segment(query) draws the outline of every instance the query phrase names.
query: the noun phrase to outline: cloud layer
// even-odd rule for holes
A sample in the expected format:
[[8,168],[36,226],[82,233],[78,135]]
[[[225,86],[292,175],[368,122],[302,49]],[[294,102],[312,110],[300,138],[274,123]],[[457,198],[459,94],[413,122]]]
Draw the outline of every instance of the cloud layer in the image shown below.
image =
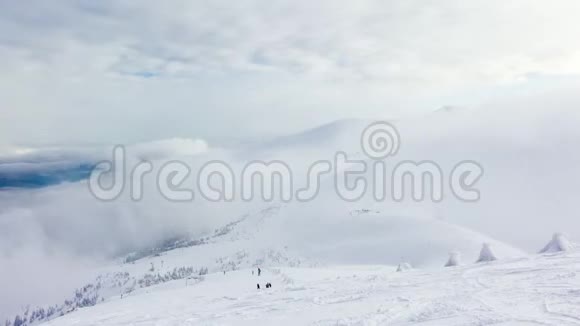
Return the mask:
[[78,76],[90,72],[153,77],[158,75],[189,76],[202,72],[253,71],[275,70],[300,74],[315,74],[339,78],[376,78],[397,81],[451,82],[480,79],[505,80],[524,77],[528,74],[577,73],[580,68],[579,47],[574,45],[579,24],[575,16],[580,6],[576,1],[560,0],[554,2],[513,0],[503,1],[475,1],[468,4],[462,1],[362,1],[338,4],[334,1],[321,1],[314,4],[298,3],[290,1],[242,1],[234,4],[228,1],[177,1],[147,1],[138,3],[111,1],[95,3],[89,1],[27,4],[3,2],[2,8],[0,41],[9,56],[25,61],[27,68],[58,65],[67,76]]
[[[327,0],[310,3],[283,0],[271,1],[164,1],[121,2],[109,1],[77,1],[18,3],[0,0],[0,85],[6,92],[0,101],[0,138],[9,143],[98,142],[139,141],[171,137],[210,137],[264,134],[278,131],[277,120],[284,119],[284,131],[297,130],[335,119],[360,116],[398,116],[433,109],[448,102],[471,105],[501,89],[558,76],[576,76],[580,71],[580,47],[577,42],[579,4],[572,0],[558,0],[548,3],[539,0],[447,1],[363,1],[339,3]],[[36,133],[23,132],[23,126]]]

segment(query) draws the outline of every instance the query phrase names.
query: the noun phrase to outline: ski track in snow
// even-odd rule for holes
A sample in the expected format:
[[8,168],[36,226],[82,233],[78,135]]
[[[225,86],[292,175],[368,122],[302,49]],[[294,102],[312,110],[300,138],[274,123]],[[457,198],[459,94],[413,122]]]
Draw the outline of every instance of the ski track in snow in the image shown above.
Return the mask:
[[[556,325],[580,325],[580,251],[558,254],[538,255],[515,259],[428,270],[412,270],[398,273],[392,266],[347,266],[304,268],[281,267],[263,269],[262,276],[253,275],[249,269],[207,275],[202,282],[187,286],[181,281],[172,286],[156,286],[122,299],[114,298],[96,306],[82,309],[44,324],[56,326],[81,325],[326,325]],[[273,283],[273,289],[264,289],[265,282]],[[255,289],[258,282],[263,286],[261,290]]]

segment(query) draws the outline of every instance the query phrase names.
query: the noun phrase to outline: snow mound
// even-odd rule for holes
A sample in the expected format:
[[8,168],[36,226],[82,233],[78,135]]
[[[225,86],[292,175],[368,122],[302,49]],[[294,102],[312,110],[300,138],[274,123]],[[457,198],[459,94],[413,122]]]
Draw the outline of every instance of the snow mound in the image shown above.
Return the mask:
[[552,238],[552,240],[538,253],[552,253],[572,250],[575,246],[572,242],[567,239],[562,233],[555,233]]
[[476,261],[477,263],[484,262],[488,262],[497,260],[497,258],[493,252],[489,243],[483,243],[481,251],[478,260]]

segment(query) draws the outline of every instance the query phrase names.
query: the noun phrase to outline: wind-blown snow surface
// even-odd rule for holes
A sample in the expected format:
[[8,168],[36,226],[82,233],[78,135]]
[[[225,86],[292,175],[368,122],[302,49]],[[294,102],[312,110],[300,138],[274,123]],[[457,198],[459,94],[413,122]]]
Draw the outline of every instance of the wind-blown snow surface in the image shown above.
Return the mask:
[[[576,253],[524,257],[515,259],[432,270],[414,270],[396,273],[394,267],[380,266],[340,266],[321,268],[264,268],[261,276],[253,275],[249,269],[206,275],[201,281],[187,285],[183,279],[135,292],[122,298],[116,297],[94,307],[82,309],[47,323],[54,326],[85,325],[412,325],[580,325],[580,276],[577,271],[580,267],[580,253]],[[269,290],[262,287],[267,281],[274,286]],[[256,282],[262,285],[261,291],[256,289]]]

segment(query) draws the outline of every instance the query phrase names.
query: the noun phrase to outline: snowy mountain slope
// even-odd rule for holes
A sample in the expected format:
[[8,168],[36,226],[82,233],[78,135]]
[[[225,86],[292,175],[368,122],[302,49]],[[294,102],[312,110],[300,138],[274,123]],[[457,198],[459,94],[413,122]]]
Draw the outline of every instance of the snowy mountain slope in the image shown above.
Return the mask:
[[[368,210],[345,212],[337,208],[335,213],[329,209],[325,211],[329,216],[319,215],[308,206],[286,204],[282,206],[275,205],[243,216],[215,230],[210,234],[191,242],[192,246],[158,253],[134,262],[134,264],[157,265],[163,259],[174,267],[187,265],[192,262],[209,267],[211,271],[231,270],[261,265],[286,266],[304,262],[311,264],[380,264],[397,265],[402,258],[414,265],[424,267],[438,267],[448,252],[455,250],[463,253],[465,258],[475,261],[482,243],[489,243],[501,258],[517,257],[523,255],[522,251],[476,232],[442,221],[427,217],[393,216],[377,211]],[[268,261],[271,252],[284,256],[281,261]],[[241,256],[247,257],[243,262],[234,263],[227,260]],[[214,261],[218,258],[227,261],[226,265],[216,265]]]
[[469,259],[475,259],[483,242],[490,242],[501,257],[519,257],[523,252],[508,245],[473,231],[443,221],[428,217],[392,215],[377,208],[347,211],[344,207],[327,208],[322,212],[310,206],[297,205],[281,210],[281,219],[273,221],[281,224],[278,229],[272,231],[276,238],[295,250],[302,256],[309,257],[328,264],[383,264],[396,265],[403,259],[414,265],[425,267],[440,266],[442,257],[454,250],[460,251]]
[[[577,136],[565,123],[557,135],[551,133],[551,121],[521,119],[514,124],[503,121],[496,126],[496,120],[471,118],[471,114],[452,114],[455,121],[449,124],[447,111],[420,121],[401,121],[396,123],[402,138],[399,154],[386,161],[390,168],[402,160],[433,160],[441,166],[446,176],[458,160],[475,159],[485,167],[485,174],[480,182],[482,197],[478,203],[465,203],[453,199],[447,190],[444,202],[376,202],[367,196],[358,202],[348,203],[336,199],[332,174],[322,179],[320,192],[313,202],[278,205],[257,200],[250,203],[205,203],[197,193],[196,201],[177,205],[165,200],[156,192],[154,173],[145,182],[145,200],[132,203],[127,194],[115,202],[101,203],[87,192],[86,183],[80,182],[16,193],[0,191],[1,249],[7,252],[14,249],[14,244],[47,246],[47,251],[71,250],[80,255],[100,254],[107,256],[142,249],[134,263],[108,265],[86,275],[86,283],[96,284],[96,277],[102,275],[102,284],[122,284],[109,288],[103,285],[98,295],[106,300],[122,293],[136,293],[156,284],[196,276],[207,268],[209,273],[260,266],[284,267],[295,266],[305,267],[356,264],[376,264],[397,265],[403,260],[420,269],[438,268],[445,263],[449,251],[460,251],[463,263],[475,262],[483,242],[490,243],[499,260],[522,255],[521,248],[528,252],[537,252],[544,244],[546,234],[560,230],[567,230],[574,239],[578,239],[578,220],[576,215],[578,168]],[[360,151],[360,132],[369,122],[349,119],[247,148],[208,150],[198,155],[184,157],[181,150],[165,158],[166,151],[155,147],[155,167],[170,159],[181,159],[195,169],[211,159],[222,159],[231,165],[237,176],[249,160],[282,160],[290,165],[297,180],[296,189],[304,182],[308,165],[316,160],[330,158],[336,150],[346,151],[351,158],[371,160]],[[14,298],[19,288],[28,287],[31,276],[18,278],[22,271],[8,270],[6,298]],[[523,143],[518,135],[537,131],[544,138],[533,144]],[[51,304],[35,294],[30,301],[18,301],[17,306]],[[262,207],[274,205],[276,213],[261,215]],[[51,282],[51,277],[32,274],[43,282]],[[60,302],[75,294],[67,289]],[[130,157],[138,156],[128,147]],[[464,118],[470,118],[472,123],[464,124]],[[40,265],[36,256],[32,266]]]
[[34,308],[27,314],[44,315],[46,311],[51,311],[50,316],[39,320],[49,320],[59,315],[65,315],[77,309],[100,304],[122,297],[130,297],[148,292],[154,288],[171,288],[184,282],[191,284],[200,282],[208,274],[246,270],[259,266],[263,268],[308,268],[324,266],[338,266],[346,264],[395,265],[403,259],[420,268],[439,268],[450,250],[459,250],[474,262],[482,242],[491,243],[502,258],[523,255],[520,251],[481,235],[434,219],[390,216],[376,211],[363,210],[310,220],[308,215],[296,216],[297,211],[286,206],[272,206],[253,213],[245,215],[202,237],[195,239],[184,239],[166,248],[129,255],[124,263],[106,266],[95,272],[96,277],[81,288],[64,305],[49,307],[42,309]]
[[[356,266],[305,268],[266,268],[261,276],[253,275],[249,269],[207,275],[198,283],[186,285],[182,280],[155,287],[123,298],[116,298],[94,307],[82,309],[45,324],[57,326],[78,325],[384,325],[408,325],[412,324],[431,325],[578,325],[580,321],[580,275],[576,272],[580,266],[580,253],[573,252],[562,254],[538,255],[508,260],[432,270],[414,270],[397,273],[394,268],[383,266]],[[256,283],[264,284],[271,281],[273,288],[257,290]]]

